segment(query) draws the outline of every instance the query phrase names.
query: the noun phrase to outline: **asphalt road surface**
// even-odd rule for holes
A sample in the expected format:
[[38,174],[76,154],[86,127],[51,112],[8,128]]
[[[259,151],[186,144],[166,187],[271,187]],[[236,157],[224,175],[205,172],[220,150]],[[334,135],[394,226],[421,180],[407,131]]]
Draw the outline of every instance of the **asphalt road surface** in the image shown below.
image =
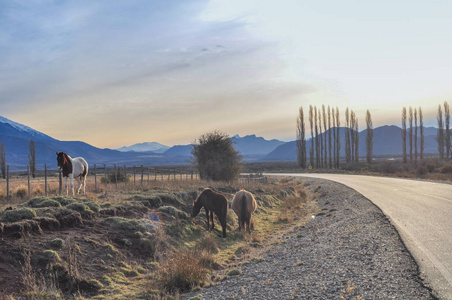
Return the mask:
[[328,174],[267,174],[265,175],[292,176],[306,176],[327,179],[341,183],[354,189],[377,205],[390,219],[397,229],[407,247],[417,262],[420,268],[421,276],[440,299],[452,299],[452,185],[404,179],[354,175]]

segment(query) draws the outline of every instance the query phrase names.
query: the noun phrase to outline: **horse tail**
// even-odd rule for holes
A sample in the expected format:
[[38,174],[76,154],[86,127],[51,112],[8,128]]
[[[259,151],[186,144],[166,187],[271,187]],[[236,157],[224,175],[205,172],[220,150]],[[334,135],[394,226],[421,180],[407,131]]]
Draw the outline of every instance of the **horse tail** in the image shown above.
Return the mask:
[[248,221],[249,223],[250,218],[250,214],[247,207],[247,197],[245,193],[243,193],[241,200],[241,207],[240,216],[241,222],[243,226],[243,228]]

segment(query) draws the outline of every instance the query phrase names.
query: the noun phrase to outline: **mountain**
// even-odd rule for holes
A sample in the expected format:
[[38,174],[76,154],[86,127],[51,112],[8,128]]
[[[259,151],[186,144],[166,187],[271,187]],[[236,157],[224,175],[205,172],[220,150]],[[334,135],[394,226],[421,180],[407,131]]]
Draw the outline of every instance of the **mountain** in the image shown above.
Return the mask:
[[286,143],[275,139],[271,140],[267,140],[262,137],[258,137],[254,135],[249,135],[242,137],[238,135],[231,138],[235,148],[246,160],[247,156],[249,159],[262,157],[269,153],[275,149],[279,146]]
[[123,152],[131,152],[129,151],[138,152],[146,152],[163,153],[171,147],[155,142],[142,142],[144,143],[139,143],[129,146],[124,146],[120,148],[114,149]]
[[[373,138],[373,152],[374,156],[383,155],[387,155],[402,154],[402,129],[393,125],[386,125],[374,129]],[[271,161],[278,161],[282,160],[289,161],[293,161],[297,159],[297,151],[296,142],[292,141],[281,145],[265,156],[262,160]],[[432,127],[426,127],[424,130],[424,153],[438,154],[436,137],[437,129]],[[359,133],[359,155],[362,157],[366,155],[366,140],[367,130],[364,130]],[[340,131],[340,142],[341,146],[340,151],[340,156],[345,156],[345,136],[346,128],[341,126]],[[306,145],[309,158],[309,150],[311,146],[311,139],[308,139]],[[418,145],[420,145],[420,136],[418,131]],[[409,153],[409,141],[407,141],[407,150]],[[330,134],[327,130],[326,135]],[[319,135],[324,138],[323,134]]]

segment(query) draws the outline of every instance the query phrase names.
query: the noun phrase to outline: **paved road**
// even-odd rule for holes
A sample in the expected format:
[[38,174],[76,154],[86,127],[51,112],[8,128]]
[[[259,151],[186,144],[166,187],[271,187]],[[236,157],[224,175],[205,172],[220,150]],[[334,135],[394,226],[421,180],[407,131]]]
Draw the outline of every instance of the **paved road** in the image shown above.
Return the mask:
[[421,276],[440,299],[452,299],[452,185],[411,180],[366,176],[331,174],[265,174],[269,175],[306,176],[326,179],[335,181],[351,187],[369,199],[381,209],[391,220],[396,227],[408,249],[416,260],[420,268]]

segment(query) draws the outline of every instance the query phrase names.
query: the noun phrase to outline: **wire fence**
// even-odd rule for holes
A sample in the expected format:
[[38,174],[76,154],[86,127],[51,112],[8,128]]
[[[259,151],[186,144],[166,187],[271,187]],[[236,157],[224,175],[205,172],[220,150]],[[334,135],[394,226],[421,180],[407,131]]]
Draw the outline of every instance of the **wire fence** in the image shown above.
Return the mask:
[[[194,169],[188,168],[166,168],[160,167],[116,165],[111,166],[94,164],[89,170],[86,180],[86,190],[93,192],[103,192],[106,194],[110,191],[122,189],[130,189],[145,188],[156,182],[195,181],[200,179],[199,175]],[[0,200],[5,200],[8,205],[11,201],[18,202],[38,196],[49,196],[66,195],[65,182],[67,180],[68,195],[72,194],[69,179],[63,179],[60,170],[48,169],[46,163],[43,170],[36,170],[34,177],[29,166],[26,171],[20,171],[10,172],[9,166],[6,166],[6,171],[5,178],[0,178]],[[268,183],[268,179],[260,173],[240,174],[239,181],[242,184],[260,184],[265,185]],[[74,177],[74,192],[77,193],[77,182]]]

